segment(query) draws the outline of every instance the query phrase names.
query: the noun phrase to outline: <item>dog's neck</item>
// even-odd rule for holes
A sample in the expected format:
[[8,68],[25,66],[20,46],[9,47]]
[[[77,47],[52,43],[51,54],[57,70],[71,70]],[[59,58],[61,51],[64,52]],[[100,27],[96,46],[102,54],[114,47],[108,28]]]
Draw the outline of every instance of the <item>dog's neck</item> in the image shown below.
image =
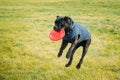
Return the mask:
[[71,22],[70,26],[65,29],[65,34],[69,34],[72,30],[74,22]]

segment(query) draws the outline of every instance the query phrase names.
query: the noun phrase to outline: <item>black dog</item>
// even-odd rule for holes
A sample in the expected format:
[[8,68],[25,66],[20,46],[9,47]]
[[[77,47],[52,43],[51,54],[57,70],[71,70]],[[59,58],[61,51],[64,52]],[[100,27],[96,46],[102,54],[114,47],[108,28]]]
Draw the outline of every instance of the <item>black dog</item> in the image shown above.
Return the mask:
[[87,29],[81,25],[73,21],[70,17],[66,16],[65,17],[61,16],[57,16],[57,20],[56,18],[55,23],[54,30],[59,30],[64,29],[65,31],[65,35],[62,41],[62,43],[59,51],[58,56],[59,57],[62,55],[63,51],[66,47],[68,43],[71,43],[71,45],[66,55],[66,58],[69,58],[70,56],[69,62],[64,66],[69,67],[71,65],[73,58],[73,56],[75,52],[78,47],[82,46],[83,48],[82,56],[79,62],[76,67],[78,69],[80,68],[83,61],[83,59],[88,50],[88,48],[91,42],[91,35]]

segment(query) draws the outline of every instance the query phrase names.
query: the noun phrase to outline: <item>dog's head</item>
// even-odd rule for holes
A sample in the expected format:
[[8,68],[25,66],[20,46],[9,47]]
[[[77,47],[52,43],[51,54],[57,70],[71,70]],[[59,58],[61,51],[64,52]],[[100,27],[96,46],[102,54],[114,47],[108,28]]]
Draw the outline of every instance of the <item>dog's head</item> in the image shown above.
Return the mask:
[[62,17],[64,16],[57,16],[55,21],[54,30],[58,30],[65,29],[65,30],[70,28],[73,24],[73,21],[70,17],[66,16]]

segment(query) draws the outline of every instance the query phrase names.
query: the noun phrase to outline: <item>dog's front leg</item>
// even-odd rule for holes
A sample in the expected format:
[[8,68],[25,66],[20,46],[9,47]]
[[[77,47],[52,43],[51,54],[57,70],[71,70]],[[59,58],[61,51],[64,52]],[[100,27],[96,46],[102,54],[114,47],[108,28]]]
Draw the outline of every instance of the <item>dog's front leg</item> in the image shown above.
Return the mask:
[[86,54],[88,50],[89,46],[91,42],[91,38],[90,40],[87,40],[87,41],[83,47],[82,57],[81,57],[79,62],[76,67],[78,69],[80,69],[81,65]]
[[73,56],[77,48],[76,45],[77,47],[78,39],[78,35],[74,37],[76,38],[73,39],[75,39],[73,43],[72,42],[71,46],[68,51],[66,57],[69,58],[70,56],[70,58],[69,62],[65,65],[67,67],[71,65],[73,58]]
[[66,47],[68,44],[68,42],[63,40],[58,54],[58,57],[62,56],[63,51]]

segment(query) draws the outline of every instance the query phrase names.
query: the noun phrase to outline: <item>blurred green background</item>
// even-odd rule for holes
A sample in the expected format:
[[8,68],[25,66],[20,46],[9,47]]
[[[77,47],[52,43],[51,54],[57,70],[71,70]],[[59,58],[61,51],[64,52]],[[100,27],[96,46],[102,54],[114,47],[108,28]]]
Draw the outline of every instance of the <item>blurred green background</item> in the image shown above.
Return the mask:
[[[120,0],[0,0],[0,80],[120,80]],[[70,16],[74,20],[79,23],[87,27],[90,31],[92,35],[92,42],[87,54],[84,59],[81,69],[77,70],[75,67],[80,59],[82,51],[82,48],[79,48],[75,53],[72,65],[68,68],[64,67],[68,60],[64,57],[70,45],[65,50],[61,58],[57,58],[57,54],[62,40],[56,42],[49,40],[49,34],[52,29],[55,20],[57,15],[64,16]]]

